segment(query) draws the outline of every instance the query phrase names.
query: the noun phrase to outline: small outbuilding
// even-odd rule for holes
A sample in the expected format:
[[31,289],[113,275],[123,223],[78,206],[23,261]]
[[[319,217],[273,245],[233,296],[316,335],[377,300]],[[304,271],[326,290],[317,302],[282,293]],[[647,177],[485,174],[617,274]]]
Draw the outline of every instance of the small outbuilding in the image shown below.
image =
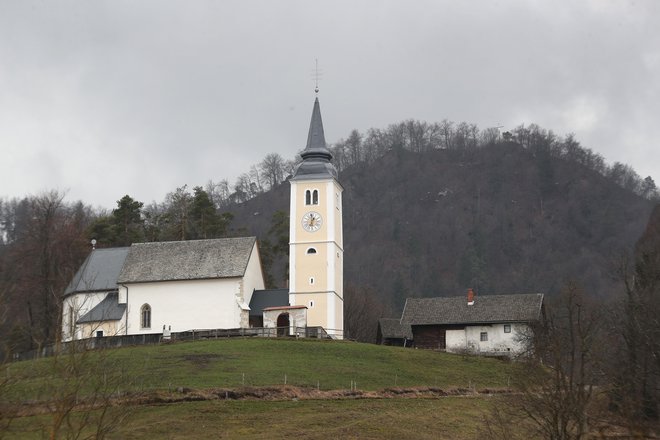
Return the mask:
[[543,318],[543,293],[527,294],[491,295],[476,296],[470,288],[466,297],[408,298],[401,319],[401,325],[410,325],[415,347],[440,350],[457,353],[466,352],[483,355],[510,356],[522,353],[527,349],[531,326]]
[[409,324],[402,324],[400,318],[381,318],[379,320],[377,334],[377,343],[381,345],[401,346],[405,347],[411,345],[413,340],[411,328]]

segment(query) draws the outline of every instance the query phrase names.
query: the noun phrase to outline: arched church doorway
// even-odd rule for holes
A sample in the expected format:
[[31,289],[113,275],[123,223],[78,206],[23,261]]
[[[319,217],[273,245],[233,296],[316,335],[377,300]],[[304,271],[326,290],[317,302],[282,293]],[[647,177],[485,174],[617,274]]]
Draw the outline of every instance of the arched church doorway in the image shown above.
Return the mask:
[[277,332],[278,336],[287,336],[289,333],[290,322],[289,315],[288,313],[283,313],[278,316],[277,321]]

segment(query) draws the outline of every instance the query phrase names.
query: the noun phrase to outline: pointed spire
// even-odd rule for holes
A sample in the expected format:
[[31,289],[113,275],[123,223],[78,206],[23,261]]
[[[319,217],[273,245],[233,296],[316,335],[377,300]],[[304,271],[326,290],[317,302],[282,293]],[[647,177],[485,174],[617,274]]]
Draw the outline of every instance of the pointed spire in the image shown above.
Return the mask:
[[304,160],[308,157],[314,157],[321,155],[329,161],[332,157],[331,153],[327,150],[319,102],[318,97],[315,98],[308,135],[307,142],[305,149],[301,154]]
[[300,154],[303,160],[296,170],[293,178],[312,178],[337,177],[337,172],[334,166],[331,162],[332,156],[326,145],[318,97],[316,97],[314,103],[307,141],[306,147]]

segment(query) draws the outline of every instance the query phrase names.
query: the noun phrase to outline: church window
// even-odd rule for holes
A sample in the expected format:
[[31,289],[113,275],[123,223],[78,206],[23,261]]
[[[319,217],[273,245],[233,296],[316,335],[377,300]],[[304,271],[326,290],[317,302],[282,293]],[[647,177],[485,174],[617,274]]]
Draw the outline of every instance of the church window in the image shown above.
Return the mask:
[[319,203],[319,194],[318,190],[314,190],[313,192],[312,199],[312,204],[314,205],[318,205]]
[[151,308],[148,304],[144,304],[141,309],[141,328],[151,328]]
[[314,306],[314,301],[312,300],[310,301],[309,302],[309,308],[313,308]]
[[339,210],[340,210],[340,197],[339,193],[336,193],[336,209]]
[[305,193],[305,203],[306,205],[310,205],[312,204],[311,199],[311,192],[310,190],[306,190]]
[[310,285],[313,285],[314,283],[314,277],[310,277],[309,281]]
[[313,248],[308,248],[306,253],[309,254],[317,254],[317,253],[316,249],[312,247]]

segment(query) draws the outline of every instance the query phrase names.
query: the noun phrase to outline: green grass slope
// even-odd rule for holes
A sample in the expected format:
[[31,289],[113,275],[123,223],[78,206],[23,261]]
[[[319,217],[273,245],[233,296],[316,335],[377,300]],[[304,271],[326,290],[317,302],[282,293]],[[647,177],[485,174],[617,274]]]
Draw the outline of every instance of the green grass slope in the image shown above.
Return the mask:
[[[484,414],[489,410],[491,404],[498,404],[499,398],[477,397],[448,397],[440,399],[377,399],[302,401],[219,401],[185,402],[167,405],[145,405],[132,409],[130,416],[106,438],[128,440],[157,439],[181,440],[186,439],[253,439],[257,440],[298,439],[413,439],[417,440],[446,439],[478,439]],[[15,420],[5,438],[26,440],[47,438],[48,416],[35,416]],[[83,429],[83,438],[93,438],[93,428]]]
[[[11,439],[65,438],[80,435],[84,438],[99,438],[98,427],[104,426],[104,438],[116,439],[187,438],[205,439],[226,438],[276,439],[293,438],[389,438],[393,439],[476,438],[484,413],[501,397],[473,394],[442,397],[438,394],[417,394],[414,387],[433,387],[449,390],[457,388],[505,388],[518,367],[515,363],[435,352],[339,341],[276,339],[220,339],[87,352],[11,364],[2,373],[8,380],[0,389],[0,423],[3,408],[19,408],[8,427],[0,428],[0,437]],[[310,388],[313,396],[322,395],[315,388],[328,391],[325,398],[298,397],[296,393],[289,397],[237,400],[219,398],[200,401],[185,400],[202,390],[234,389],[248,393],[254,388],[289,389],[293,387]],[[402,391],[378,393],[379,389],[408,388],[407,398],[400,397]],[[162,396],[165,400],[152,399],[140,400],[145,396]],[[104,397],[110,397],[110,406],[104,406]],[[354,387],[358,392],[347,392]]]
[[[219,339],[163,345],[132,347],[86,353],[84,362],[99,374],[121,374],[120,392],[136,392],[152,390],[174,390],[180,387],[199,388],[235,388],[245,386],[269,386],[283,384],[318,388],[322,390],[349,389],[352,385],[361,390],[378,390],[389,387],[406,387],[421,386],[447,388],[477,388],[506,387],[516,368],[516,364],[493,359],[462,356],[436,352],[340,341],[296,340],[287,339]],[[75,366],[67,365],[75,362],[64,356],[10,364],[6,374],[13,382],[3,394],[12,401],[47,400],[57,386],[72,368],[85,368],[79,359]]]

